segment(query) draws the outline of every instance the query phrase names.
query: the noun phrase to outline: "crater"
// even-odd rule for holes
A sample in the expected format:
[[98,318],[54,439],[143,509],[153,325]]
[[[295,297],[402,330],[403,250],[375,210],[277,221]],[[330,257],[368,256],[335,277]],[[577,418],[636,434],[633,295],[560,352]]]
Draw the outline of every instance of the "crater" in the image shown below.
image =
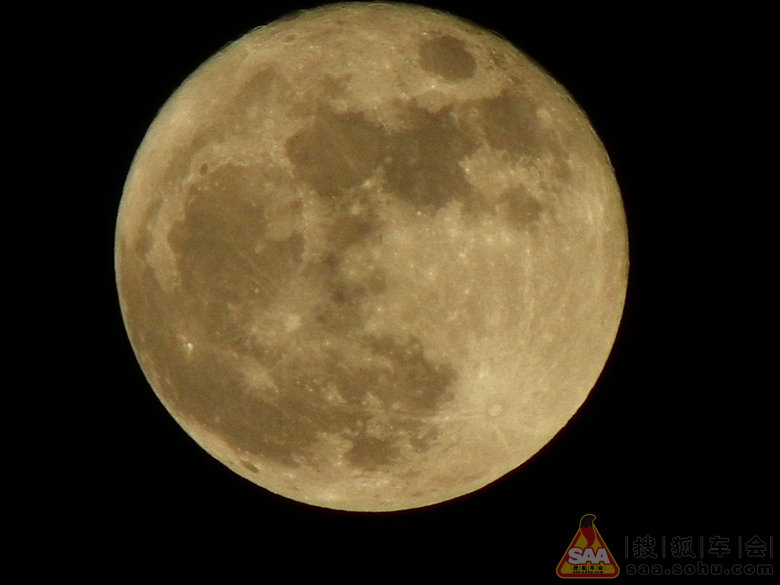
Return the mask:
[[476,68],[476,61],[466,47],[464,42],[451,36],[440,36],[423,42],[419,49],[419,63],[424,70],[448,80],[457,81],[468,79],[474,76]]
[[182,140],[165,156],[165,167],[162,176],[162,184],[159,188],[176,188],[188,176],[194,156],[210,143],[221,141],[225,135],[225,129],[218,124],[211,124],[197,132],[188,140]]

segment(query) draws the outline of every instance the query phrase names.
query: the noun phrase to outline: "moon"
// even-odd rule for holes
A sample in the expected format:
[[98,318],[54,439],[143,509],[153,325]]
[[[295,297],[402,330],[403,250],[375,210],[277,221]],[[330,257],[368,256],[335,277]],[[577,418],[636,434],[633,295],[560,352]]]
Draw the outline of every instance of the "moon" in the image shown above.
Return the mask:
[[234,472],[273,493],[315,506],[350,511],[393,511],[428,506],[474,492],[522,465],[564,427],[593,389],[612,348],[623,310],[628,270],[627,228],[620,193],[607,153],[588,120],[564,88],[505,39],[452,15],[409,4],[345,3],[307,11],[251,31],[206,61],[176,90],[154,119],[134,158],[126,180],[116,225],[115,264],[119,301],[130,342],[149,383],[171,416],[200,446]]

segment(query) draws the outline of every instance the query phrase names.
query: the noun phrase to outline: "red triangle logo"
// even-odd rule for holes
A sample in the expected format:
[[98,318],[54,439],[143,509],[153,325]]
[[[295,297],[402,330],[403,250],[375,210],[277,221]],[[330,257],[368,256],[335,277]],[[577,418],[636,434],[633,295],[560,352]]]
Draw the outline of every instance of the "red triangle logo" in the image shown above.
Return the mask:
[[614,558],[594,523],[596,516],[592,514],[585,514],[580,521],[580,526],[558,565],[556,571],[557,575],[562,578],[616,578],[619,574],[620,570]]

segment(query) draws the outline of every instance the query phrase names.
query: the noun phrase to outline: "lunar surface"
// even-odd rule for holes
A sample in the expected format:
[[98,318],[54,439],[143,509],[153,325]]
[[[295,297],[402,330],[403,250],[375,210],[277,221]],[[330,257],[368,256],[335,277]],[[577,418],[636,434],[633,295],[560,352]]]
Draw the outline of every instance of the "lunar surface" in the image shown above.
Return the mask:
[[116,273],[123,317],[136,356],[153,389],[172,416],[199,445],[238,474],[275,493],[316,506],[355,511],[385,511],[427,506],[475,491],[518,467],[549,441],[582,405],[605,364],[619,326],[627,283],[627,235],[622,202],[608,157],[584,114],[559,84],[504,39],[455,17],[411,5],[355,3],[304,12],[253,31],[212,57],[188,78],[161,109],[138,150],[125,185],[116,231]]

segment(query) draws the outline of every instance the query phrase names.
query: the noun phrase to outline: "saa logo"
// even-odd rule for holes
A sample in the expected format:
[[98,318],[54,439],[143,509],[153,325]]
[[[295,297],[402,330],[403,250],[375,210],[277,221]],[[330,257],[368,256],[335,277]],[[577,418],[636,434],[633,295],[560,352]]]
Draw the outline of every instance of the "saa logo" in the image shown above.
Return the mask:
[[613,578],[618,576],[619,568],[594,523],[595,515],[586,513],[581,519],[579,528],[557,567],[556,572],[560,578]]

